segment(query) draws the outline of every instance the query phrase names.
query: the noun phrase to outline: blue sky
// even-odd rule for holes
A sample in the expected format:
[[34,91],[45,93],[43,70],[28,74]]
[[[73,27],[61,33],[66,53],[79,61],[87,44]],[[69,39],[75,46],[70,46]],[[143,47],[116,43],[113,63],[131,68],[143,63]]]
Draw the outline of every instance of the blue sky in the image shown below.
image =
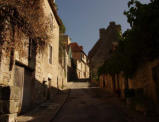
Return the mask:
[[[73,42],[77,42],[78,44],[83,46],[85,52],[88,53],[89,51],[93,46],[99,38],[99,29],[102,28],[107,28],[107,25],[108,27],[110,21],[114,21],[122,26],[122,31],[124,32],[128,27],[129,29],[129,25],[127,22],[127,18],[123,14],[124,10],[127,10],[127,4],[129,0],[56,0],[56,2],[58,6],[58,11],[59,15],[63,21],[65,26],[66,26],[66,34],[67,34],[71,37],[72,41]],[[150,1],[148,0],[139,0],[144,3],[148,3]]]

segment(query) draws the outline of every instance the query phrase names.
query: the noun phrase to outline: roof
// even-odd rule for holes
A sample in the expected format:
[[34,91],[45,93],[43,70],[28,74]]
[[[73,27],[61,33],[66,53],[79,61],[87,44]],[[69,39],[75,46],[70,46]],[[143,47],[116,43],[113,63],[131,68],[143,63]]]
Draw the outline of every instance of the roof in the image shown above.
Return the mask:
[[86,55],[87,56],[84,51],[83,52],[83,47],[78,45],[76,42],[72,42],[74,43],[70,43],[70,46],[72,50],[72,52],[81,52],[85,54],[83,55]]
[[48,0],[48,1],[53,12],[56,20],[59,25],[62,25],[62,22],[59,16],[58,15],[55,5],[56,4],[52,1],[54,0]]
[[88,56],[89,58],[94,57],[92,56],[96,54],[95,53],[98,49],[99,47],[100,49],[101,41],[102,40],[98,40],[90,51],[89,51]]
[[[99,50],[102,50],[100,48],[103,43],[101,42],[103,41],[107,41],[106,38],[109,38],[109,33],[113,33],[114,29],[116,32],[120,32],[121,30],[121,26],[120,25],[116,25],[116,23],[114,22],[110,22],[109,26],[105,29],[103,28],[102,28],[99,30],[100,34],[100,38],[99,39],[95,44],[91,50],[89,51],[88,56],[89,58],[93,58],[92,57],[97,54],[95,53]],[[114,42],[119,40],[112,40],[113,45],[118,45],[117,42]],[[103,40],[102,36],[104,33],[105,38]]]
[[75,42],[73,43],[70,44],[70,45],[72,49],[73,52],[78,52],[82,51],[82,47],[81,47]]

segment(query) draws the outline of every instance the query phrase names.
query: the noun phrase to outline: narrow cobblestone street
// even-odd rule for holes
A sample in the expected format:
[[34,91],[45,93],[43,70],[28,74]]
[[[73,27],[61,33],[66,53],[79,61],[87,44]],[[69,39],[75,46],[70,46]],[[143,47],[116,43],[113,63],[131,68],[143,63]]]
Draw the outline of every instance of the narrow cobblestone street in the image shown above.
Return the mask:
[[0,122],[159,122],[159,0],[68,0],[0,0]]
[[134,112],[129,110],[120,99],[113,95],[97,87],[89,87],[89,84],[87,83],[72,83],[72,85],[68,84],[71,86],[71,91],[69,96],[65,104],[61,110],[57,115],[52,122],[156,122],[158,121],[156,117],[145,117],[143,114]]

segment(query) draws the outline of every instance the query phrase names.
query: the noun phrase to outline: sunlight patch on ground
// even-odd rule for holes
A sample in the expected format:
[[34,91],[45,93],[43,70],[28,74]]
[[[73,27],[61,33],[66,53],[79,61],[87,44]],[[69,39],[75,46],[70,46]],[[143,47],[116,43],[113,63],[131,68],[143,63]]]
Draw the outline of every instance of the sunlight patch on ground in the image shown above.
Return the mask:
[[29,121],[34,120],[34,117],[30,116],[21,116],[17,118],[17,122],[25,122]]
[[73,89],[95,89],[100,87],[72,87],[74,88],[70,88]]
[[90,82],[70,82],[67,84],[68,88],[73,89],[86,89],[99,88],[97,87],[91,86]]

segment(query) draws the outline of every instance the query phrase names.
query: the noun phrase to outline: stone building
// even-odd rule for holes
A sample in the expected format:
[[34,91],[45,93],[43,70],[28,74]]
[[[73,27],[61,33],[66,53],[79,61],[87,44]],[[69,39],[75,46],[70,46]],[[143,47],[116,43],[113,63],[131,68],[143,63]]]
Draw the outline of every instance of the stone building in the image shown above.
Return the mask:
[[[20,38],[23,45],[23,51],[25,55],[21,56],[19,52],[12,50],[8,57],[3,49],[1,50],[0,61],[0,121],[7,122],[15,122],[17,114],[25,112],[31,109],[35,106],[45,101],[45,100],[53,98],[54,94],[56,94],[56,89],[59,88],[58,86],[61,75],[59,75],[59,26],[62,24],[58,16],[53,0],[43,0],[42,8],[44,12],[44,15],[46,19],[46,24],[49,19],[49,27],[47,32],[51,37],[46,41],[48,42],[43,50],[36,53],[33,47],[36,45],[31,38],[27,36],[20,30],[14,27],[15,38],[18,38],[19,32],[21,36]],[[10,27],[9,28],[6,33],[6,37],[11,40],[10,34],[14,32],[11,24],[9,21],[5,21],[6,23],[6,27]]]
[[66,74],[67,78],[67,82],[70,81],[71,81],[72,69],[72,62],[71,64],[72,58],[72,51],[70,46],[71,40],[69,36],[67,35],[63,35],[63,38],[66,52],[65,59],[66,57],[66,67],[67,73]]
[[74,79],[88,79],[89,77],[89,68],[87,55],[84,53],[83,48],[84,47],[80,46],[76,43],[71,43],[70,45],[72,52],[73,66],[72,66],[75,71],[73,72],[77,73],[73,75]]
[[60,34],[60,47],[59,51],[60,49],[59,54],[59,65],[60,63],[59,68],[59,74],[62,81],[61,84],[62,82],[61,86],[62,88],[66,88],[68,80],[69,82],[70,80],[72,68],[71,61],[72,57],[72,53],[71,49],[69,45],[71,42],[70,38],[69,36],[64,34]]
[[[159,110],[159,104],[158,106],[159,100],[159,59],[157,58],[150,61],[145,61],[141,64],[140,65],[134,74],[131,78],[125,77],[124,73],[122,72],[121,72],[117,74],[101,74],[99,77],[99,86],[110,92],[115,93],[125,100],[128,104],[129,105],[138,111],[143,112],[154,112],[155,108]],[[105,33],[105,40],[103,41],[111,41],[108,43],[99,42],[103,40],[100,40],[96,43],[94,47],[89,53],[90,63],[90,68],[94,71],[90,73],[92,73],[96,70],[97,70],[100,65],[97,64],[103,63],[111,56],[111,52],[112,52],[116,49],[118,45],[117,41],[114,40],[119,38],[116,37],[119,36],[114,34],[116,33],[112,33],[112,27],[114,27],[114,30],[118,33],[120,29],[120,26],[116,25],[114,24],[116,23],[110,23],[110,25]],[[92,80],[93,78],[93,74],[92,74]],[[99,31],[103,31],[103,29]],[[102,35],[101,33],[100,38]],[[99,61],[100,63],[97,62]]]
[[96,81],[97,77],[98,79],[97,73],[98,69],[110,56],[112,52],[116,47],[118,44],[118,39],[120,38],[118,38],[121,33],[121,27],[120,25],[116,25],[115,22],[110,22],[110,24],[107,29],[103,28],[99,30],[100,37],[99,39],[93,47],[89,52],[88,54],[89,60],[90,64],[89,62],[90,69],[91,73],[90,71],[90,76],[92,81]]

